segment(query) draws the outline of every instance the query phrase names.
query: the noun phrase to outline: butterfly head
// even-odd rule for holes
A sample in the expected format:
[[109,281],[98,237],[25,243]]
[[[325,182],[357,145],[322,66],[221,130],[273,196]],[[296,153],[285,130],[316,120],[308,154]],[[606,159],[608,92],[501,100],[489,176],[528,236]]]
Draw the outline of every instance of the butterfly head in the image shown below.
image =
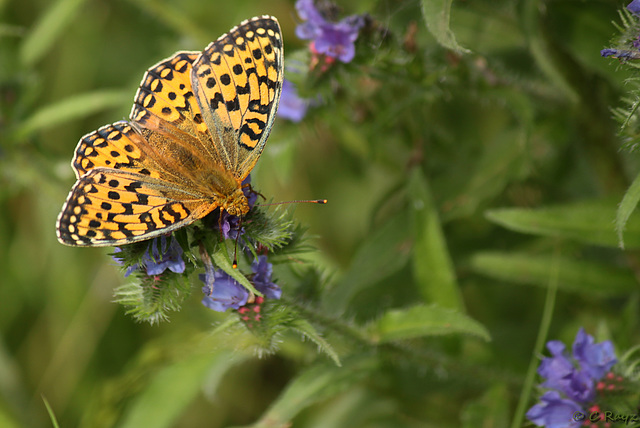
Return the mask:
[[240,216],[246,214],[249,210],[249,205],[248,201],[241,188],[238,188],[230,195],[225,199],[221,201],[221,207],[228,213],[233,216]]

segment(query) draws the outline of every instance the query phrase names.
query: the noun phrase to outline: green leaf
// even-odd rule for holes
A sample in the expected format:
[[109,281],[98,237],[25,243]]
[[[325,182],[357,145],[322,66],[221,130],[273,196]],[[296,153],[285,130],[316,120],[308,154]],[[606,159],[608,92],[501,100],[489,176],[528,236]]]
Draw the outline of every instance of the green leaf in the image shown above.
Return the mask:
[[438,304],[439,306],[464,311],[464,306],[455,276],[453,264],[450,257],[438,214],[428,190],[426,180],[419,169],[414,169],[408,183],[408,193],[411,199],[411,209],[413,224],[413,236],[415,240],[412,256],[414,277],[425,302]]
[[290,214],[281,204],[272,209],[268,209],[265,207],[257,207],[252,210],[250,220],[243,223],[243,227],[247,237],[259,243],[272,251],[279,249],[291,242],[295,230],[295,226]]
[[423,428],[427,428],[419,423],[415,426],[404,423],[399,404],[392,398],[379,392],[374,388],[370,388],[366,385],[359,385],[341,394],[338,400],[331,400],[331,411],[314,412],[311,427],[384,427]]
[[372,326],[372,333],[378,342],[383,343],[397,340],[410,339],[419,337],[461,333],[470,334],[489,341],[490,337],[488,330],[478,322],[457,311],[433,305],[419,305],[408,309],[400,310],[396,309],[388,311]]
[[323,364],[314,366],[300,373],[298,377],[292,380],[284,391],[257,423],[251,426],[257,428],[289,426],[292,419],[301,411],[313,404],[335,396],[356,384],[379,368],[377,359],[368,356],[364,357],[360,356],[345,361],[343,367],[338,367],[334,365]]
[[515,113],[519,113],[519,125],[517,129],[503,129],[487,138],[486,143],[482,144],[482,151],[474,156],[468,165],[470,169],[465,172],[466,182],[465,187],[458,192],[451,193],[444,202],[448,209],[440,215],[445,224],[454,219],[466,219],[477,214],[479,207],[485,206],[491,201],[500,196],[511,183],[521,177],[529,162],[528,143],[529,124],[532,120],[525,104],[516,97],[511,97],[509,106]]
[[565,51],[558,49],[557,44],[548,37],[546,31],[546,23],[543,18],[545,14],[543,11],[544,7],[539,0],[528,0],[522,2],[521,9],[521,28],[526,36],[528,44],[528,50],[535,60],[538,67],[557,88],[562,91],[562,95],[568,99],[572,103],[578,102],[580,98],[574,89],[572,83],[567,76],[577,77],[570,72],[573,71],[582,71],[575,67],[573,58],[562,58],[567,56]]
[[115,301],[126,307],[126,313],[138,320],[155,324],[167,320],[169,311],[178,311],[184,301],[190,294],[191,288],[188,279],[178,274],[166,272],[162,277],[162,281],[156,283],[155,278],[144,275],[136,275],[135,280],[117,288],[115,292]]
[[211,256],[215,265],[236,280],[248,290],[258,296],[263,296],[263,294],[256,290],[254,286],[249,281],[238,269],[234,269],[230,260],[228,251],[225,240],[219,245],[217,246],[215,251]]
[[213,379],[216,385],[232,365],[236,364],[237,360],[233,353],[226,351],[215,354],[193,355],[189,358],[166,367],[159,371],[143,392],[137,398],[128,410],[120,427],[127,428],[136,428],[146,426],[157,428],[173,426],[177,419],[200,391],[206,379],[210,387]]
[[47,106],[35,112],[32,116],[28,118],[16,129],[15,134],[16,139],[22,139],[30,134],[51,126],[60,124],[71,120],[88,116],[97,112],[110,108],[123,106],[130,102],[131,94],[128,92],[116,90],[101,90],[73,96],[66,99]]
[[629,218],[636,208],[640,199],[640,174],[638,174],[624,196],[618,208],[616,217],[615,226],[618,238],[620,248],[624,249],[624,242],[623,235]]
[[450,11],[452,0],[422,0],[421,3],[423,16],[425,20],[427,28],[436,39],[441,46],[453,50],[459,53],[470,53],[470,50],[464,48],[457,43],[455,36],[449,27],[450,19]]
[[406,211],[401,211],[376,230],[362,243],[355,256],[349,269],[330,291],[324,295],[323,305],[327,312],[334,315],[344,312],[354,297],[360,292],[384,279],[403,268],[410,259],[410,248],[407,244],[408,236],[408,215]]
[[341,366],[340,358],[331,345],[322,337],[311,323],[303,319],[298,319],[290,323],[291,328],[301,334],[306,338],[314,342],[318,347],[322,351],[330,357],[334,361],[337,366]]
[[72,21],[86,0],[59,0],[51,5],[41,17],[26,38],[21,48],[21,61],[25,66],[30,67],[46,53],[50,50],[64,30]]
[[[594,200],[570,204],[536,209],[525,209],[515,208],[491,210],[486,213],[486,217],[491,221],[511,230],[536,235],[572,239],[584,243],[609,247],[618,247],[618,242],[614,222],[616,215],[616,201],[600,200]],[[640,248],[640,214],[634,213],[628,217],[626,224],[626,248]]]
[[519,284],[526,284],[544,287],[549,286],[550,268],[553,264],[558,264],[558,289],[592,295],[624,295],[637,290],[638,283],[632,271],[591,261],[579,261],[558,256],[540,256],[522,253],[481,252],[474,255],[471,259],[471,267],[475,271],[496,279]]

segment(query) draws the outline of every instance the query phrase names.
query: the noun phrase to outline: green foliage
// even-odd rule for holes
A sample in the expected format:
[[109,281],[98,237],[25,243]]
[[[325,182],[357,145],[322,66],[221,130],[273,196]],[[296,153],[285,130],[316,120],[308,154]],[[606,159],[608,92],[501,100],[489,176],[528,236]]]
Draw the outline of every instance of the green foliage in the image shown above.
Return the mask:
[[413,224],[412,236],[414,240],[413,253],[413,269],[417,284],[425,301],[432,302],[447,308],[460,310],[464,309],[452,264],[446,246],[446,242],[437,210],[427,189],[424,177],[418,171],[414,170],[408,184],[407,192],[413,198],[410,202]]
[[252,214],[248,221],[244,222],[243,226],[246,230],[245,234],[246,238],[259,243],[271,251],[278,250],[277,253],[281,252],[284,246],[288,247],[287,252],[293,252],[310,250],[310,247],[304,247],[304,228],[294,223],[289,213],[278,205],[273,212],[261,209],[253,210]]
[[458,44],[452,31],[449,27],[451,0],[422,0],[421,3],[423,16],[429,30],[443,47],[450,49],[459,53],[470,53],[470,51],[462,47]]
[[549,287],[549,265],[558,264],[559,287],[564,290],[593,295],[617,296],[625,296],[637,289],[637,281],[633,271],[627,268],[618,267],[592,260],[584,261],[558,255],[537,255],[530,253],[515,253],[487,252],[476,252],[470,260],[470,267],[477,272],[499,280],[505,281],[515,284],[535,285],[545,287]]
[[[76,426],[94,428],[120,426],[187,427],[522,426],[535,390],[535,371],[547,340],[556,339],[570,343],[579,327],[616,343],[622,373],[636,383],[638,376],[640,197],[637,150],[640,139],[638,64],[631,55],[603,59],[598,52],[607,47],[629,53],[640,32],[640,19],[608,2],[381,0],[337,1],[336,17],[367,14],[351,63],[327,62],[294,35],[297,19],[293,1],[261,2],[146,1],[104,2],[14,0],[0,3],[0,392],[0,425],[15,427]],[[266,13],[279,17],[285,39],[286,77],[296,84],[300,95],[312,100],[305,118],[297,124],[278,117],[268,144],[252,176],[252,185],[270,202],[327,197],[328,205],[258,206],[242,221],[246,234],[237,242],[220,240],[218,213],[173,235],[184,250],[185,273],[148,276],[139,271],[124,279],[123,270],[144,260],[149,243],[126,246],[121,267],[102,249],[62,247],[55,239],[54,220],[75,177],[68,164],[79,137],[105,124],[127,117],[141,75],[148,67],[178,50],[199,50],[241,20]],[[237,310],[218,314],[202,306],[199,276],[209,262],[260,297],[249,265],[260,254],[267,254],[283,298],[259,305],[260,322],[247,321]],[[237,252],[239,269],[231,267]]]
[[138,274],[140,277],[138,281],[125,284],[117,288],[115,292],[115,301],[121,304],[127,308],[127,313],[139,321],[144,321],[154,324],[162,321],[166,321],[170,318],[168,312],[179,310],[183,302],[190,295],[190,284],[183,279],[182,275],[172,274],[164,275],[162,279],[158,279],[151,277],[142,276]]
[[278,400],[273,403],[264,415],[262,419],[251,426],[255,428],[271,426],[281,426],[285,425],[304,409],[313,404],[335,396],[346,390],[352,385],[375,373],[377,366],[377,362],[375,358],[367,356],[353,356],[340,367],[324,363],[317,364],[301,372],[295,380],[288,385]]
[[405,309],[388,311],[374,324],[372,333],[380,343],[392,342],[398,340],[437,335],[449,335],[457,333],[464,333],[474,335],[485,340],[490,340],[490,333],[480,324],[461,313],[435,305],[427,306],[422,305]]
[[[587,200],[561,206],[551,206],[534,210],[514,208],[491,210],[486,213],[488,219],[508,229],[529,234],[569,239],[588,244],[609,247],[615,247],[618,243],[613,220],[616,216],[616,200]],[[625,221],[625,243],[628,248],[640,248],[640,213],[633,214],[628,212]]]
[[53,427],[55,428],[59,428],[59,425],[57,421],[54,413],[53,410],[46,399],[46,398],[43,397],[43,400],[52,422]]

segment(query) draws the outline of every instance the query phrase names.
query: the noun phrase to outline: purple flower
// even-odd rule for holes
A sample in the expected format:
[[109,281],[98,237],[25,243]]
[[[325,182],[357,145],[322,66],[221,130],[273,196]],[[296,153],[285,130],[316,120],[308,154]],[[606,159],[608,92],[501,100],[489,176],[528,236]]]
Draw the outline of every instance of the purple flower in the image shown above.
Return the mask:
[[224,312],[230,308],[237,309],[246,304],[249,297],[249,291],[222,270],[214,270],[212,266],[207,266],[205,273],[198,276],[205,284],[202,289],[205,296],[202,301],[203,305],[213,310],[220,312]]
[[543,359],[538,369],[538,374],[546,380],[540,386],[549,389],[541,398],[541,402],[532,407],[527,414],[528,418],[539,426],[552,427],[567,427],[580,425],[572,425],[571,415],[595,399],[597,390],[597,383],[612,367],[617,361],[610,340],[595,344],[593,336],[588,335],[581,327],[572,346],[572,355],[568,353],[564,344],[559,341],[551,341],[546,344],[552,356]]
[[305,21],[297,26],[296,31],[296,35],[301,39],[312,40],[314,47],[317,52],[339,60],[346,63],[350,62],[355,55],[355,48],[354,43],[358,36],[358,32],[364,24],[364,18],[359,15],[355,15],[347,17],[338,22],[331,22],[326,20],[324,16],[320,13],[314,4],[313,0],[298,0],[296,3],[296,9],[301,19]]
[[551,341],[546,344],[552,356],[543,359],[537,373],[546,380],[541,386],[562,392],[569,398],[581,403],[585,403],[592,400],[595,396],[595,381],[600,380],[611,368],[617,361],[610,340],[594,345],[594,338],[588,334],[581,328],[577,335],[572,348],[572,358],[567,354],[564,343],[557,341]]
[[280,299],[282,292],[279,286],[271,281],[272,271],[272,264],[267,262],[267,256],[261,255],[253,262],[251,267],[254,273],[252,280],[253,284],[257,290],[264,294],[264,298]]
[[[155,238],[152,242],[147,252],[143,257],[142,262],[145,266],[146,272],[149,276],[162,274],[167,269],[177,273],[183,273],[185,269],[185,263],[182,258],[183,251],[176,239],[171,239],[171,243],[167,247],[167,237],[163,235],[159,238]],[[161,243],[161,249],[158,248],[158,239]]]
[[626,8],[632,13],[638,15],[640,15],[640,0],[633,0]]
[[[234,279],[222,270],[215,270],[211,264],[205,263],[206,268],[204,274],[200,274],[199,277],[204,283],[202,290],[205,295],[202,302],[205,306],[216,311],[223,312],[230,308],[237,310],[247,304],[250,295],[249,291]],[[251,282],[257,290],[264,294],[265,298],[280,299],[282,291],[276,284],[271,281],[272,269],[272,265],[268,263],[266,256],[259,256],[252,264],[253,275],[251,277]]]
[[603,57],[616,56],[618,52],[618,50],[616,49],[604,49],[600,51],[601,56]]
[[[184,273],[186,265],[182,257],[183,251],[176,239],[171,238],[171,243],[167,246],[167,237],[164,235],[158,238],[154,238],[149,245],[147,251],[143,256],[140,263],[128,267],[125,273],[125,278],[137,270],[144,270],[148,276],[160,275],[167,269],[175,273]],[[122,259],[114,255],[113,258],[118,264],[123,264]],[[121,248],[117,247],[114,251],[117,253],[122,252]],[[160,241],[160,249],[158,246],[158,241]]]
[[564,380],[571,375],[575,368],[574,364],[569,359],[565,351],[565,345],[559,341],[551,341],[547,343],[547,347],[551,353],[552,357],[548,358],[544,358],[541,362],[537,372],[542,377],[547,380],[542,384],[545,387],[558,390],[562,390],[565,384]]
[[[127,277],[135,271],[139,269],[140,265],[139,264],[135,264],[128,267],[127,268],[124,276]],[[112,259],[117,263],[122,266],[124,263],[123,259],[115,255],[112,255]],[[123,251],[121,247],[115,247],[114,249],[114,253],[119,253]]]
[[582,403],[592,400],[595,395],[594,381],[587,373],[576,369],[575,365],[568,357],[563,343],[558,341],[551,341],[546,345],[553,357],[543,359],[538,370],[538,374],[546,380],[541,386],[563,392],[569,398]]
[[306,114],[310,101],[307,99],[301,98],[297,93],[295,85],[287,79],[284,79],[282,89],[281,97],[278,112],[278,116],[292,121],[296,123],[301,121]]
[[535,405],[526,413],[526,417],[536,425],[548,428],[560,428],[579,427],[582,421],[577,421],[573,418],[574,412],[583,412],[583,409],[573,401],[562,398],[557,391],[547,391],[540,399],[541,402]]
[[[624,49],[613,49],[609,48],[601,50],[600,53],[602,57],[612,57],[617,58],[621,60],[636,60],[640,59],[640,35],[632,41],[632,45],[635,50],[631,49],[630,50]],[[637,17],[640,17],[640,0],[633,0],[626,8]]]
[[573,356],[579,363],[581,368],[593,379],[598,380],[602,378],[612,367],[617,361],[611,341],[605,341],[594,345],[594,338],[586,333],[582,327],[577,335],[572,348]]
[[[627,50],[609,49],[603,49],[600,53],[602,57],[607,57],[611,56],[623,60],[631,60],[640,59],[640,51]],[[640,41],[636,39],[633,43],[635,48],[640,49]]]

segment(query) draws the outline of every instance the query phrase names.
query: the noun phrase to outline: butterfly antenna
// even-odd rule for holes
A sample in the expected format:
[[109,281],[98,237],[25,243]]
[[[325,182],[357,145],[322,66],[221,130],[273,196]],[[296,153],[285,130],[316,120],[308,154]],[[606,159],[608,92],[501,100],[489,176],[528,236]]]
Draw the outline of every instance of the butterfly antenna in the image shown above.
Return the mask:
[[[268,206],[285,204],[302,203],[309,203],[326,204],[328,200],[324,199],[319,199],[317,200],[298,200],[278,202],[274,203],[260,204],[262,206]],[[238,265],[237,257],[237,253],[238,243],[242,226],[243,220],[243,216],[240,216],[239,219],[236,238],[235,237],[234,250],[234,256],[232,266],[235,270]]]
[[328,202],[327,199],[320,199],[316,200],[300,200],[284,201],[271,203],[259,204],[261,206],[269,206],[286,204],[307,203],[325,204]]

